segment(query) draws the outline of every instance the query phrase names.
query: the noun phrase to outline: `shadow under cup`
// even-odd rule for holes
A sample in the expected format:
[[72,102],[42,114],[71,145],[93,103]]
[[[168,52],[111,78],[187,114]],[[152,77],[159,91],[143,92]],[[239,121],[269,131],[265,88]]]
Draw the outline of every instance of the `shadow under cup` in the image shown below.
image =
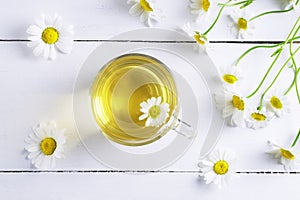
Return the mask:
[[[171,72],[166,65],[157,59],[149,55],[133,53],[120,56],[108,62],[98,73],[94,80],[90,89],[90,93],[92,110],[95,121],[105,136],[112,141],[129,146],[139,146],[151,143],[157,140],[166,134],[170,130],[175,128],[178,124],[179,102],[177,89]],[[161,98],[161,103],[167,103],[169,107],[168,115],[160,125],[152,126],[146,126],[147,118],[141,119],[139,117],[145,113],[141,111],[141,103],[149,101],[152,97],[157,98]]]

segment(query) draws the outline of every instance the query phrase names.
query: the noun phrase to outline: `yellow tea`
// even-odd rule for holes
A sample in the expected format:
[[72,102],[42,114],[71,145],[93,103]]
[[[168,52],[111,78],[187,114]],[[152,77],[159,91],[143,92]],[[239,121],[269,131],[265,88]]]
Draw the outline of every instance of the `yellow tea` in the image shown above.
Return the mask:
[[[114,59],[105,65],[98,73],[91,87],[90,91],[92,111],[96,122],[105,136],[111,140],[124,145],[135,146],[148,144],[162,137],[168,130],[164,126],[172,117],[178,115],[178,107],[177,90],[172,75],[166,66],[158,60],[150,56],[142,54],[126,54]],[[169,104],[168,116],[164,123],[159,126],[145,126],[146,119],[141,120],[140,117],[143,114],[141,110],[141,103],[153,97],[157,98],[160,97],[162,102]]]

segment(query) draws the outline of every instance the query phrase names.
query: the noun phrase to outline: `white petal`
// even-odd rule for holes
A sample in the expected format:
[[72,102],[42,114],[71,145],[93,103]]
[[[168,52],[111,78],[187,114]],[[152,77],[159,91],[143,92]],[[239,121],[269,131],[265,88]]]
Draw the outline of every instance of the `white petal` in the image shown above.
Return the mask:
[[62,20],[60,16],[56,15],[55,16],[53,22],[53,27],[58,30],[60,30],[62,26]]
[[43,169],[47,169],[48,168],[47,164],[48,165],[46,156],[44,154],[43,157],[42,155],[36,164],[37,167]]
[[50,45],[45,45],[44,50],[43,56],[45,59],[49,59],[50,49]]
[[155,105],[159,105],[160,104],[162,99],[160,95],[156,100]]
[[149,16],[149,12],[145,11],[141,14],[140,19],[141,22],[146,22],[148,20]]
[[37,152],[30,152],[27,157],[27,158],[31,160],[36,159],[36,157],[37,157],[42,153],[39,151]]
[[41,55],[44,50],[46,47],[47,46],[43,43],[41,43],[36,47],[35,48],[33,51],[33,53],[36,57],[37,56]]
[[144,114],[140,116],[139,115],[139,120],[143,120],[147,118],[148,116],[148,114]]
[[40,152],[37,156],[32,159],[32,164],[37,167],[39,168],[41,164],[41,163],[43,160],[44,155]]
[[148,110],[150,107],[147,102],[143,101],[144,102],[140,103],[140,107],[143,109]]
[[32,35],[41,36],[41,35],[43,31],[44,30],[39,27],[35,25],[32,25],[30,26],[29,27],[26,31],[27,33]]
[[232,105],[226,105],[223,110],[223,117],[226,118],[230,116],[235,112],[235,107],[234,109]]
[[145,125],[147,127],[149,127],[152,120],[150,117],[148,118],[147,119]]
[[56,164],[56,161],[54,157],[52,156],[50,160],[50,168],[54,168]]
[[139,110],[143,113],[148,114],[148,111],[149,109],[142,108]]
[[133,16],[139,16],[141,13],[142,15],[143,9],[140,5],[141,4],[136,4],[132,6],[129,11],[129,14]]
[[33,144],[29,145],[26,145],[25,148],[28,152],[36,152],[40,150],[40,148],[38,144]]
[[192,3],[189,5],[192,10],[191,11],[195,10],[199,10],[202,8],[200,7],[199,7],[197,3]]
[[205,181],[206,179],[206,184],[208,184],[212,182],[215,182],[217,178],[217,176],[213,171],[209,171],[211,172],[206,173],[204,177]]
[[63,39],[59,40],[59,41],[55,43],[56,47],[63,53],[66,53],[67,54],[71,52],[73,48],[73,40],[70,40]]
[[64,155],[63,150],[64,149],[60,148],[56,150],[54,154],[55,158],[64,158]]
[[212,167],[212,166],[215,164],[207,160],[204,160],[200,162],[203,163],[201,164]]
[[74,34],[74,30],[72,29],[74,29],[72,25],[67,25],[69,26],[64,26],[57,30],[59,31],[59,36],[62,37],[67,37],[71,39],[72,39],[72,38]]
[[162,112],[166,113],[167,117],[168,115],[169,110],[170,112],[169,104],[165,103],[164,103],[160,105],[160,107],[162,111]]
[[156,98],[154,97],[150,97],[152,98],[148,99],[148,104],[152,105],[151,106],[155,105]]
[[127,3],[128,4],[137,4],[135,3],[139,4],[139,0],[128,0]]
[[30,47],[34,47],[39,45],[41,41],[39,40],[35,40],[37,41],[32,41],[27,43],[27,46]]
[[151,20],[151,18],[149,16],[148,19],[144,22],[146,26],[151,27],[153,26]]
[[44,43],[41,38],[41,36],[30,36],[29,35],[28,40],[34,41],[43,42]]
[[54,45],[53,44],[51,45],[50,46],[49,59],[53,60],[56,59],[56,51]]
[[53,27],[53,18],[52,20],[51,16],[47,15],[45,15],[45,25],[48,27]]
[[53,168],[55,163],[54,164],[54,159],[56,159],[52,156],[45,156],[43,164],[44,164],[44,167],[42,168],[48,169],[49,168]]
[[42,13],[41,18],[36,19],[35,22],[37,25],[38,26],[42,29],[44,30],[47,26],[46,27],[45,20],[45,15],[43,14]]
[[242,126],[244,122],[244,112],[242,111],[235,111],[232,116],[232,119],[233,125],[240,126]]

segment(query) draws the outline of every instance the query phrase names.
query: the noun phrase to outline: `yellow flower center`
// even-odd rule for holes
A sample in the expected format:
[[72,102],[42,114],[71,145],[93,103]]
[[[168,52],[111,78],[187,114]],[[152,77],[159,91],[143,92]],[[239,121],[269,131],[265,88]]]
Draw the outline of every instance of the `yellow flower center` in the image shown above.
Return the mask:
[[246,30],[248,26],[248,24],[247,20],[243,18],[239,18],[238,21],[238,27],[241,29]]
[[286,150],[282,148],[280,148],[281,153],[283,157],[289,160],[294,160],[295,158],[295,156],[288,150]]
[[55,28],[51,27],[47,27],[42,33],[42,40],[47,44],[53,44],[57,42],[59,37],[59,33],[58,32]]
[[160,106],[154,105],[156,106],[152,106],[149,110],[149,113],[150,117],[154,119],[158,117],[159,116],[161,111]]
[[232,100],[232,102],[233,106],[239,110],[244,110],[245,105],[243,100],[239,97],[235,95],[233,95]]
[[238,81],[237,77],[231,74],[225,74],[223,75],[223,79],[226,83],[230,84],[234,84],[237,80]]
[[273,107],[277,109],[282,109],[283,105],[282,107],[282,101],[281,103],[280,99],[275,96],[273,96],[270,100],[270,102],[272,106]]
[[202,0],[202,8],[206,13],[210,7],[210,1],[208,0]]
[[220,160],[214,164],[213,169],[215,173],[219,175],[223,175],[227,173],[229,168],[229,166],[227,162],[223,160]]
[[195,33],[194,36],[195,41],[199,44],[204,45],[205,44],[205,40],[203,38],[199,33]]
[[49,137],[44,139],[43,139],[40,144],[40,149],[42,152],[44,154],[48,156],[48,155],[52,155],[54,152],[57,146],[56,142],[53,138]]
[[153,10],[149,3],[148,4],[147,0],[140,0],[140,4],[141,6],[145,11],[152,12]]
[[254,120],[258,121],[262,121],[266,120],[266,116],[264,114],[258,113],[252,113],[251,116]]

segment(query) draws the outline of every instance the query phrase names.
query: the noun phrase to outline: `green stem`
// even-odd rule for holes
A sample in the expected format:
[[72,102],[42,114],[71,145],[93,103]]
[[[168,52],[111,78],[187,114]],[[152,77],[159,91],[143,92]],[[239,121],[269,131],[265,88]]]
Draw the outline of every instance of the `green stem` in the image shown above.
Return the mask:
[[289,12],[290,11],[294,9],[292,8],[285,10],[277,10],[265,12],[255,16],[249,19],[249,21],[252,21],[256,19],[265,15],[279,13]]
[[261,45],[252,47],[247,50],[239,57],[235,63],[236,67],[242,59],[249,53],[254,50],[260,48],[273,48],[279,46],[281,43],[277,44],[271,46],[265,45]]
[[[260,88],[264,82],[269,73],[275,64],[282,52],[283,51],[279,51],[276,55],[276,56],[272,63],[268,69],[266,73],[256,89],[249,95],[245,98],[251,98]],[[299,21],[300,21],[300,17],[298,17],[298,18],[291,30],[287,37],[285,41],[282,45],[281,47],[285,46],[288,41],[290,37],[293,33],[295,29],[296,28]],[[288,60],[290,60],[289,58]],[[297,29],[298,31],[298,28]],[[295,36],[295,33],[294,34]]]
[[215,25],[216,24],[218,20],[221,15],[222,12],[228,3],[232,1],[233,0],[229,0],[223,5],[222,6],[220,9],[216,18],[212,24],[208,29],[209,30],[207,30],[202,34],[206,36],[211,30]]
[[256,95],[256,93],[260,88],[264,82],[269,73],[275,64],[279,57],[281,53],[280,51],[276,56],[275,58],[268,69],[263,78],[260,82],[258,86],[251,94],[246,97],[247,98],[251,98],[255,93]]
[[263,93],[260,99],[260,104],[258,109],[259,111],[262,107],[263,99],[265,95],[268,91],[273,85],[276,81],[279,76],[284,68],[292,58],[300,49],[300,47],[298,47],[295,52],[291,54],[290,58],[286,60],[286,61],[281,68],[277,74],[272,82]]
[[[293,55],[292,48],[293,41],[291,41],[289,47],[289,51],[292,61],[295,71],[295,75],[292,85],[292,87],[295,83],[295,87],[298,100],[298,101],[300,105],[300,96],[298,88],[297,79],[300,67],[299,69],[298,69],[295,59]],[[293,37],[295,37],[295,36],[298,32],[300,28],[300,27],[299,25],[297,29],[294,33]],[[288,91],[289,93],[290,88],[289,88],[285,94],[287,94]]]
[[[247,50],[239,57],[235,63],[236,67],[242,59],[249,53],[254,50],[260,48],[273,48],[283,45],[285,42],[284,41],[277,44],[273,45],[261,45],[252,47]],[[300,39],[300,36],[296,36],[298,37],[294,37],[288,40],[287,43],[289,43],[295,40]]]
[[297,78],[299,74],[300,68],[298,68],[298,70],[296,72],[295,83],[295,87],[298,100],[298,101],[300,105],[300,94],[298,88]]
[[295,84],[297,80],[297,70],[296,66],[292,65],[293,68],[294,66],[294,78],[291,84],[284,94],[285,95],[287,95],[291,90]]
[[218,3],[218,5],[223,6],[229,7],[234,6],[241,5],[239,4],[244,4],[248,3],[248,0],[244,0],[246,1],[241,1],[236,3],[230,4],[228,4],[224,3],[226,4],[222,3]]
[[[244,4],[239,8],[241,9],[253,3],[255,1],[253,0],[243,0],[245,1],[241,1],[234,3],[225,5],[227,6],[225,7],[230,7],[239,5]],[[218,5],[219,5],[221,6],[226,4],[222,3],[218,3]]]
[[292,147],[294,147],[296,144],[299,138],[300,134],[300,129],[299,129],[298,133],[291,146]]

